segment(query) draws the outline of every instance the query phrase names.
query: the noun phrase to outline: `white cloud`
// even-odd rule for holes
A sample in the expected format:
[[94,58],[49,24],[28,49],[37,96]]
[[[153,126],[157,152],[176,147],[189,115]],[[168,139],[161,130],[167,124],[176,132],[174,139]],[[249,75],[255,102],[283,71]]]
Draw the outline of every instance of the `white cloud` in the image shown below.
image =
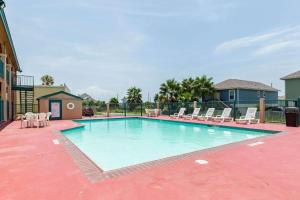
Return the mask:
[[272,43],[274,44],[267,45],[261,48],[257,49],[254,53],[254,55],[259,56],[276,53],[277,52],[285,50],[292,50],[300,47],[300,40],[291,40],[287,41],[283,41]]
[[112,91],[104,89],[96,85],[94,85],[86,88],[80,89],[75,91],[75,93],[80,94],[86,93],[90,95],[94,98],[98,100],[102,100],[107,101],[111,98],[114,97],[116,97],[116,94]]
[[216,47],[215,53],[219,54],[226,53],[242,49],[250,48],[254,48],[254,52],[253,55],[264,55],[276,52],[280,50],[285,49],[291,46],[299,46],[297,45],[293,45],[295,38],[300,40],[300,26],[294,26],[292,27],[282,28],[276,29],[266,33],[243,37],[228,41],[221,44]]

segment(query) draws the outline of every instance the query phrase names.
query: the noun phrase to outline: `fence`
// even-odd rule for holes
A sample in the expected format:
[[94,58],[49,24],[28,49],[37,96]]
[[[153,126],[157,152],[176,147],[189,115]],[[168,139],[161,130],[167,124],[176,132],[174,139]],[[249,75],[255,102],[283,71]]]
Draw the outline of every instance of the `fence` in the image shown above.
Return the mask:
[[[246,114],[247,108],[252,107],[256,107],[258,112],[256,117],[259,118],[261,110],[259,101],[242,101],[236,102],[210,101],[205,102],[182,102],[158,103],[160,104],[148,102],[137,104],[110,104],[109,105],[104,104],[97,106],[91,106],[94,112],[95,116],[108,116],[108,115],[112,117],[117,116],[146,116],[145,109],[153,109],[157,108],[161,109],[161,114],[169,116],[174,114],[178,112],[180,108],[186,108],[186,114],[191,114],[196,106],[197,107],[201,108],[199,115],[205,114],[208,108],[215,108],[215,112],[214,115],[220,115],[224,108],[228,107],[232,108],[231,116],[235,119],[239,118]],[[299,106],[296,100],[266,100],[264,105],[265,109],[265,121],[271,123],[285,123],[285,111],[286,107],[295,107]],[[15,108],[16,114],[23,114],[27,112],[38,112],[38,105],[36,104],[27,105],[26,107],[17,104]],[[2,114],[3,108],[3,103],[1,100],[0,105],[0,110]],[[4,118],[0,114],[0,120]],[[106,112],[109,110],[109,113]]]
[[[245,115],[249,107],[257,107],[257,118],[259,118],[261,110],[260,101],[240,101],[236,102],[232,101],[228,102],[220,101],[194,102],[183,102],[155,103],[150,103],[150,102],[138,104],[109,104],[109,114],[107,114],[108,107],[104,104],[100,106],[91,106],[96,116],[146,116],[145,109],[154,109],[159,107],[161,114],[169,116],[174,114],[178,112],[180,108],[186,108],[186,114],[191,114],[196,106],[197,107],[201,108],[200,115],[205,114],[208,108],[215,108],[215,112],[214,115],[220,115],[224,109],[224,108],[228,107],[232,108],[231,116],[235,119],[237,119]],[[265,121],[272,123],[285,123],[285,107],[291,107],[298,106],[296,100],[266,100],[264,106],[265,110]]]

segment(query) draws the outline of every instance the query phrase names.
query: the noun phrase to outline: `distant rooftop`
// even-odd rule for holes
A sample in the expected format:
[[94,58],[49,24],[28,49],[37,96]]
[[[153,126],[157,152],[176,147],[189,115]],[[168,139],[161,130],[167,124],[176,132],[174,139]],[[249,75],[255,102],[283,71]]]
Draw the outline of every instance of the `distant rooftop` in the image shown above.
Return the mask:
[[296,79],[300,78],[300,70],[296,72],[295,72],[281,78],[281,80],[283,80]]
[[263,83],[251,81],[234,79],[229,79],[215,85],[215,88],[218,90],[235,89],[244,89],[253,90],[270,91],[280,91],[270,86]]

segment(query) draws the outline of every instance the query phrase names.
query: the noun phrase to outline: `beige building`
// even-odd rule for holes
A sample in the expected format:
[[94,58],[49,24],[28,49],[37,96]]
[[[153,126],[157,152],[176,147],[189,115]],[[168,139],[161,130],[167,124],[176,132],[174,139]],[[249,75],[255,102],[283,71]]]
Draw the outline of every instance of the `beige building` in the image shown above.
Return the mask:
[[17,113],[23,113],[23,114],[27,112],[38,112],[38,101],[37,99],[42,96],[43,96],[57,92],[62,91],[70,93],[70,90],[65,83],[64,85],[55,86],[39,85],[35,85],[32,91],[27,91],[25,94],[24,91],[17,91],[16,96],[17,103],[16,106]]
[[39,97],[54,93],[61,91],[63,91],[69,93],[71,92],[69,88],[68,88],[66,84],[62,84],[64,85],[56,86],[52,86],[40,85],[34,86],[34,104],[38,104],[38,100],[37,100]]

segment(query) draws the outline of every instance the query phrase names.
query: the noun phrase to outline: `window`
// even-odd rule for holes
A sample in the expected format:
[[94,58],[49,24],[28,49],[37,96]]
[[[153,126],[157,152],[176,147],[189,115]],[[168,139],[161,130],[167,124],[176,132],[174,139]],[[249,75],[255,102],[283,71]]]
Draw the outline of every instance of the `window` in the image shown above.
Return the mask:
[[261,96],[260,95],[260,91],[257,91],[257,97],[260,98]]
[[235,99],[235,90],[229,90],[229,99],[230,101],[234,101]]
[[264,90],[263,92],[263,96],[265,99],[266,95],[266,92]]

